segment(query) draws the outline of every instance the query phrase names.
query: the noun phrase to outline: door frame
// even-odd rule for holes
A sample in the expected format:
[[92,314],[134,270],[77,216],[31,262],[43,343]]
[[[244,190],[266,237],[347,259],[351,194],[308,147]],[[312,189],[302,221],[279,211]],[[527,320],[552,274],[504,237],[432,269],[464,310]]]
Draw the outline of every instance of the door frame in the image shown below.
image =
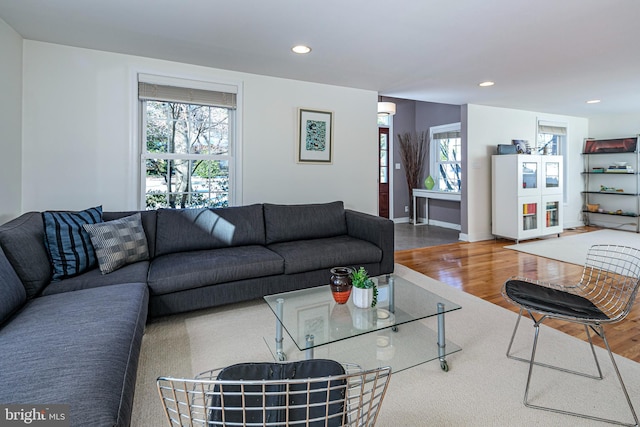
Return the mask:
[[[388,125],[378,125],[378,128],[389,128],[389,139],[388,143],[389,145],[389,219],[395,222],[396,214],[394,207],[394,179],[396,170],[394,160],[395,143],[394,143],[395,139],[393,135],[393,120],[391,117]],[[379,190],[376,195],[376,205],[379,213]],[[378,178],[377,180],[379,184],[379,154],[377,160]],[[379,145],[379,134],[378,131],[377,136]],[[377,149],[379,152],[379,147]]]

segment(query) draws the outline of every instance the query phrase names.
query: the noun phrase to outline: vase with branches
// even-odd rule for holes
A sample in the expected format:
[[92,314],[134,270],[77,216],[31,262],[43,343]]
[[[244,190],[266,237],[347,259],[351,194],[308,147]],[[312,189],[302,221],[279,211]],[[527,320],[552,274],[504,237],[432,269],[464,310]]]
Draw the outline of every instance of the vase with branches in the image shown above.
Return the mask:
[[429,148],[429,140],[426,131],[421,132],[406,132],[398,135],[399,146],[402,164],[404,168],[409,195],[409,205],[410,221],[416,221],[413,217],[413,204],[412,189],[421,187],[419,181],[421,177]]

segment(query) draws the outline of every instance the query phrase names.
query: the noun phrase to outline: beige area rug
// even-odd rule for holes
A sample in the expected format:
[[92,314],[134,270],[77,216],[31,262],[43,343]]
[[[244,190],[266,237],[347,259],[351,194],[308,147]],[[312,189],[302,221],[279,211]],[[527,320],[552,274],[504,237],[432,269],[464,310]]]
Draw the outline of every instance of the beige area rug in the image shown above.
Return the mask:
[[[446,318],[447,337],[462,347],[461,351],[448,356],[449,372],[442,371],[437,359],[393,374],[378,422],[378,426],[598,426],[603,424],[583,419],[524,407],[522,401],[528,368],[527,364],[506,358],[505,352],[517,316],[512,312],[443,284],[400,265],[396,265],[396,274],[462,306],[461,310],[449,313]],[[155,379],[160,375],[192,377],[205,370],[245,361],[271,361],[271,354],[263,340],[263,336],[273,336],[274,316],[261,300],[159,319],[148,325],[144,336],[137,380],[132,426],[167,426],[155,386]],[[582,410],[598,416],[610,417],[631,423],[632,417],[617,383],[611,364],[604,349],[596,348],[605,379],[600,381],[578,377],[543,368],[535,368],[530,396],[538,404],[555,404],[565,409]],[[591,371],[595,369],[587,343],[547,327],[542,328],[538,350],[538,361],[558,363]],[[640,412],[640,364],[621,357],[616,358],[636,410]],[[528,357],[533,331],[530,321],[523,321],[514,348],[518,356]],[[435,320],[422,322],[430,328],[436,328]],[[616,331],[610,329],[611,339]]]
[[607,244],[629,246],[629,247],[640,248],[640,234],[632,232],[606,229],[563,237],[550,236],[539,240],[506,246],[505,248],[579,265],[584,265],[588,250],[592,245],[599,244]]

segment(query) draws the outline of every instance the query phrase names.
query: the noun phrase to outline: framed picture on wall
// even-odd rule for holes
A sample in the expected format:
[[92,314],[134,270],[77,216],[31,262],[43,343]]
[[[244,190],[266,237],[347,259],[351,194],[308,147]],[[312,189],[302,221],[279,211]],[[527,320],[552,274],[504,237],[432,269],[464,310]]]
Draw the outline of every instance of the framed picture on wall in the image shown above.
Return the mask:
[[333,112],[299,108],[298,113],[298,130],[297,163],[332,164],[333,138]]

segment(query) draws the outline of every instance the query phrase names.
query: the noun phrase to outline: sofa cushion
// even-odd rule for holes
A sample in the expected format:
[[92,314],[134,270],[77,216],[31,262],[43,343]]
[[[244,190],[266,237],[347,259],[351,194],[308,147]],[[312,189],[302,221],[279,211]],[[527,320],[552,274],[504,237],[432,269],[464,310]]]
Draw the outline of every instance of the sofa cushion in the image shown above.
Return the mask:
[[139,352],[147,314],[148,292],[145,283],[128,283],[32,299],[15,317],[0,330],[0,358],[2,365],[0,372],[0,401],[4,404],[44,404],[63,403],[70,404],[72,426],[129,426],[131,413]]
[[156,256],[172,253],[248,245],[265,245],[264,221],[262,205],[256,204],[254,205],[214,209],[158,209],[157,217]]
[[347,228],[343,202],[338,201],[330,203],[322,204],[286,205],[264,204],[264,215],[266,231],[266,244],[299,240],[322,238],[337,236],[347,234]]
[[49,295],[98,287],[109,286],[116,284],[129,283],[146,282],[149,265],[149,261],[142,261],[127,265],[107,275],[103,275],[99,268],[95,268],[80,275],[54,282],[43,289],[42,295]]
[[41,212],[29,212],[0,226],[0,245],[4,251],[7,258],[11,263],[26,290],[28,299],[35,296],[51,281],[51,267],[49,259],[44,243],[44,228]]
[[149,255],[152,259],[155,255],[155,248],[156,226],[157,213],[154,209],[149,211],[109,211],[103,212],[103,221],[110,221],[116,219],[118,219],[138,213],[141,215],[142,226],[146,236]]
[[322,239],[302,240],[272,244],[267,247],[284,258],[284,268],[285,274],[292,274],[322,269],[329,269],[336,266],[357,266],[370,263],[378,263],[382,258],[382,250],[371,243],[345,235]]
[[20,280],[14,270],[0,247],[0,326],[26,302],[26,291]]
[[84,224],[83,227],[89,233],[92,244],[95,250],[100,270],[104,274],[108,274],[125,265],[144,260],[149,259],[149,254],[146,237],[142,226],[140,212],[120,219],[94,224]]
[[284,272],[284,263],[282,258],[273,252],[261,246],[252,245],[199,251],[175,253],[161,256],[154,259],[149,267],[148,284],[152,295],[163,294],[215,284],[280,274]]
[[49,254],[53,270],[52,279],[54,281],[79,274],[95,266],[96,262],[96,256],[88,233],[84,230],[83,225],[102,222],[102,207],[98,206],[78,212],[62,212],[46,211],[42,213],[45,231],[45,246]]

